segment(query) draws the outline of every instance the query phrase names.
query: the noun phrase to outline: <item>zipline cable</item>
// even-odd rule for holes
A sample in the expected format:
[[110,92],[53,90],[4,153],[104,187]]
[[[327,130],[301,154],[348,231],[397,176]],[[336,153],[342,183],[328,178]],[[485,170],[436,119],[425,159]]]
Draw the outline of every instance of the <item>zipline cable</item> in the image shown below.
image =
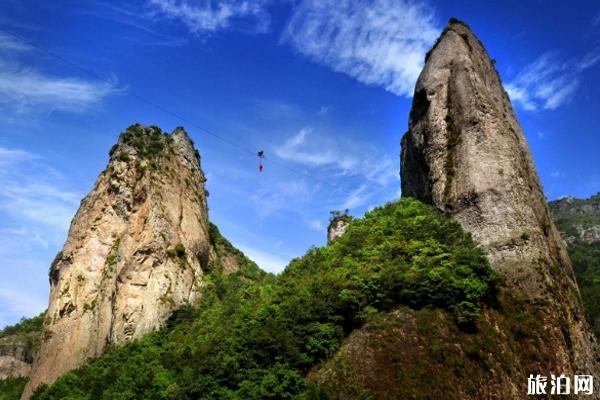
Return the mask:
[[[233,141],[221,135],[215,133],[179,114],[174,112],[169,109],[128,90],[125,94],[155,109],[171,116],[183,122],[189,126],[192,126],[205,133],[251,155],[256,156],[256,152]],[[114,82],[107,79],[86,68],[79,65],[55,53],[42,48],[8,31],[0,30],[1,33],[11,37],[29,46],[46,55],[56,59],[76,70],[84,73],[93,78],[114,87]],[[350,195],[353,193],[348,191],[340,186],[322,179],[303,171],[288,166],[281,161],[263,156],[262,159],[267,159],[293,173],[312,179],[320,183]]]

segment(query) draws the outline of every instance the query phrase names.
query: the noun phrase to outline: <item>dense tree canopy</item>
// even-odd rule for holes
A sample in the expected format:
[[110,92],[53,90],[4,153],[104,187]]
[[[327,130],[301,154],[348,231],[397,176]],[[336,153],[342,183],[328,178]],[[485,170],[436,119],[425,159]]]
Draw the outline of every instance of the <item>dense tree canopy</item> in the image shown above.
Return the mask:
[[361,219],[353,220],[343,236],[326,247],[310,249],[305,256],[292,261],[283,273],[277,277],[257,273],[249,263],[243,271],[227,275],[216,269],[206,275],[206,289],[199,305],[185,307],[174,313],[164,328],[122,347],[112,349],[86,366],[64,375],[51,386],[43,386],[34,394],[33,399],[234,399],[269,399],[314,398],[316,392],[306,386],[305,376],[311,368],[332,356],[349,333],[379,313],[404,305],[416,308],[429,307],[442,308],[453,314],[458,325],[466,329],[473,329],[482,304],[493,298],[496,278],[483,253],[457,223],[430,207],[411,199],[404,199],[373,210]]

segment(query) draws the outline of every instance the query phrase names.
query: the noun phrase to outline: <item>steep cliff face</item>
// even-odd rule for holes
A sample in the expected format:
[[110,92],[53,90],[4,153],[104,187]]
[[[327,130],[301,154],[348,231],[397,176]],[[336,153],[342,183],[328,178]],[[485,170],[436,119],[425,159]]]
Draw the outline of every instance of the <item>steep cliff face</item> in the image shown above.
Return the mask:
[[[561,371],[594,370],[592,346],[580,306],[579,295],[565,247],[552,221],[525,139],[494,66],[482,45],[467,26],[452,20],[428,55],[426,65],[417,82],[408,131],[402,141],[402,193],[433,204],[458,220],[487,250],[492,265],[506,277],[506,287],[516,289],[526,297],[548,301],[546,324],[553,326],[562,343],[556,351],[564,355]],[[568,328],[558,326],[557,318],[564,319]]]
[[231,258],[224,250],[211,245],[209,238],[209,224],[203,173],[201,169],[199,156],[187,134],[181,127],[166,135],[159,128],[134,125],[122,133],[117,144],[111,149],[109,165],[97,180],[93,189],[83,201],[72,222],[65,246],[53,262],[50,273],[51,292],[41,347],[35,358],[30,380],[23,395],[24,399],[41,383],[51,382],[65,372],[100,354],[109,345],[120,344],[159,327],[175,309],[198,298],[202,287],[204,271],[217,261],[231,270],[236,270],[235,257]]
[[525,139],[494,66],[480,42],[465,24],[452,19],[426,58],[426,64],[416,84],[408,131],[402,139],[401,171],[402,194],[432,204],[454,218],[471,234],[487,253],[492,266],[502,277],[494,306],[484,308],[472,331],[461,330],[443,310],[401,308],[371,322],[351,335],[332,359],[312,371],[309,378],[333,398],[526,399],[528,374],[592,374],[599,378],[595,342],[586,323],[571,265],[563,243],[552,221]]

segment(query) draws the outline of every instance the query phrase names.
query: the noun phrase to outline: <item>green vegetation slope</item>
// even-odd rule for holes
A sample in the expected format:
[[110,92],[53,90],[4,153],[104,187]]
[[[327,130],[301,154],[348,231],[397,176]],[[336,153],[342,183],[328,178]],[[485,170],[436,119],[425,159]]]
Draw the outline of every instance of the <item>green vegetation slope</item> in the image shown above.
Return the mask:
[[52,385],[38,388],[33,399],[262,399],[321,398],[322,392],[305,378],[311,370],[334,355],[346,337],[366,322],[374,320],[400,306],[424,310],[439,310],[459,332],[475,330],[480,309],[494,302],[496,277],[483,253],[457,223],[430,207],[408,198],[377,209],[351,223],[345,235],[326,247],[310,249],[304,257],[295,260],[277,277],[263,274],[250,264],[238,272],[224,275],[217,266],[207,275],[205,292],[199,305],[178,310],[164,328],[122,347],[112,349],[83,368],[67,373]]

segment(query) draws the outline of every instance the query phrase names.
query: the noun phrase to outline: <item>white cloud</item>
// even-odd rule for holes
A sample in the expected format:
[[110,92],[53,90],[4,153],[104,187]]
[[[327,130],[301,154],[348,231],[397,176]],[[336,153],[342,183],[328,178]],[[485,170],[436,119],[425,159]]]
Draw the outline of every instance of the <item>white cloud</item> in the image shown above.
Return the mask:
[[570,102],[580,85],[582,78],[582,73],[596,64],[600,61],[600,48],[596,48],[587,54],[579,60],[568,60],[560,59],[556,53],[545,53],[526,66],[516,75],[514,79],[504,86],[512,101],[525,110],[531,111],[541,109],[553,110]]
[[4,33],[0,32],[0,51],[27,51],[31,49],[29,45],[11,36]]
[[87,81],[79,78],[52,76],[32,68],[23,65],[15,59],[16,51],[24,52],[34,49],[31,46],[12,36],[0,33],[0,50],[8,50],[11,56],[0,59],[0,106],[5,109],[7,116],[17,113],[33,112],[38,113],[45,113],[58,110],[62,111],[77,112],[86,110],[93,106],[98,105],[105,97],[123,91],[111,83]]
[[340,208],[343,209],[352,209],[363,205],[370,199],[371,195],[368,191],[368,186],[363,184],[359,187],[350,193],[343,203]]
[[19,149],[0,147],[0,260],[0,275],[2,279],[0,286],[0,325],[16,322],[21,316],[32,316],[42,311],[46,307],[48,289],[47,278],[48,265],[56,251],[63,245],[68,229],[70,221],[78,207],[80,196],[68,188],[63,175],[52,167],[42,156]]
[[[44,163],[41,157],[22,150],[4,148],[0,147],[0,199],[0,213],[4,213],[6,217],[26,223],[42,224],[48,227],[50,231],[66,232],[70,221],[79,203],[80,196],[76,193],[66,190],[59,186],[56,177],[56,171]],[[52,237],[55,233],[49,233]]]
[[80,112],[98,104],[106,97],[121,91],[113,85],[102,82],[92,82],[77,78],[51,76],[27,67],[14,63],[0,62],[0,105],[20,113],[27,112],[46,112],[59,111]]
[[284,34],[282,40],[290,43],[301,53],[320,63],[328,66],[338,72],[344,73],[365,84],[379,86],[398,95],[411,96],[414,89],[414,85],[422,68],[425,54],[434,42],[440,31],[434,19],[433,11],[420,2],[405,0],[305,0],[295,8]]
[[98,0],[93,2],[93,6],[84,2],[75,5],[71,11],[75,11],[120,24],[135,28],[134,30],[130,30],[125,34],[121,31],[117,32],[119,40],[127,40],[139,44],[147,46],[164,46],[171,47],[184,45],[188,40],[184,37],[175,37],[165,33],[159,24],[153,24],[152,16],[147,14],[145,8],[133,3],[125,3],[117,5]]
[[163,17],[180,21],[194,34],[205,34],[216,31],[231,28],[250,33],[264,33],[268,31],[270,24],[270,16],[266,9],[267,1],[263,0],[248,1],[244,0],[224,0],[220,1],[208,0],[197,2],[192,2],[184,0],[149,0],[152,10],[152,17]]
[[399,179],[398,174],[399,165],[388,157],[383,155],[369,144],[355,142],[347,138],[342,139],[314,133],[311,128],[304,128],[275,148],[275,153],[279,158],[314,168],[320,167],[329,169],[336,174],[362,177],[369,182],[384,186],[395,180]]
[[17,149],[9,149],[0,147],[0,166],[5,170],[10,167],[26,161],[34,160],[38,158],[38,156],[23,150]]
[[47,298],[39,294],[34,294],[14,289],[4,286],[0,286],[0,329],[9,324],[13,324],[15,322],[15,316],[22,316],[31,317],[36,315],[43,311],[47,306]]
[[597,47],[585,55],[577,64],[577,69],[578,71],[582,71],[589,68],[593,66],[600,61],[600,47]]
[[290,138],[275,150],[276,155],[281,158],[314,167],[321,166],[329,166],[333,165],[343,171],[347,171],[355,166],[359,161],[352,156],[334,151],[333,143],[323,146],[325,139],[311,136],[311,143],[305,139],[313,132],[310,128],[303,128],[297,134]]

